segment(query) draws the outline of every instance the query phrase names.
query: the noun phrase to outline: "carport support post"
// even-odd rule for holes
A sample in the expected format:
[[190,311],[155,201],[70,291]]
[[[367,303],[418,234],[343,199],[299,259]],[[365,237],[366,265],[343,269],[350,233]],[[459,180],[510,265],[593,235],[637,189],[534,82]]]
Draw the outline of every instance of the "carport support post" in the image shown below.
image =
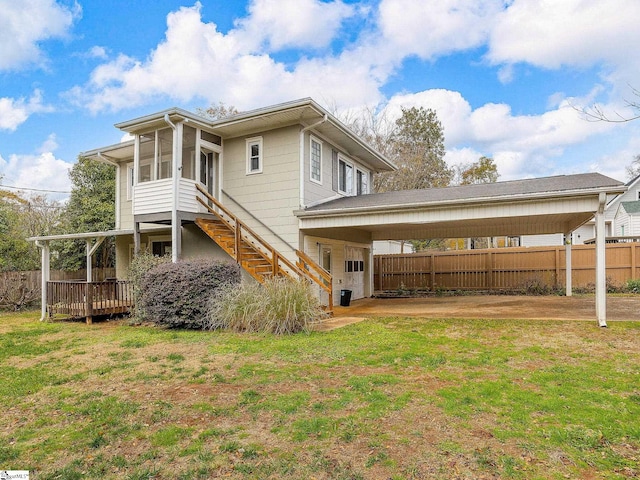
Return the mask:
[[47,316],[47,285],[50,279],[50,250],[48,241],[36,241],[36,245],[41,249],[41,316],[40,321],[44,321]]
[[599,195],[599,207],[595,217],[596,235],[596,312],[598,323],[600,327],[606,327],[606,267],[605,228],[604,208],[606,201],[606,194],[602,192]]
[[572,232],[570,232],[565,235],[565,269],[566,275],[565,296],[572,296]]

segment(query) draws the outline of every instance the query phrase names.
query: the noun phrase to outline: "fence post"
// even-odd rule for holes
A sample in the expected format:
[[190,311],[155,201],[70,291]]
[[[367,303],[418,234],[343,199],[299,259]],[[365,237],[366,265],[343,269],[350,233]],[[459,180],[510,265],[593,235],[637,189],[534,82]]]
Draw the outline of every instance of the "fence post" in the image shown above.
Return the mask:
[[432,292],[435,291],[436,283],[435,259],[435,255],[432,253],[429,258],[430,258],[430,289]]
[[487,252],[486,262],[487,280],[487,287],[489,291],[492,291],[494,287],[493,271],[494,269],[492,252],[489,249]]
[[85,300],[86,298],[85,307],[85,315],[87,324],[92,324],[93,297],[93,292],[92,283],[87,282],[85,285]]

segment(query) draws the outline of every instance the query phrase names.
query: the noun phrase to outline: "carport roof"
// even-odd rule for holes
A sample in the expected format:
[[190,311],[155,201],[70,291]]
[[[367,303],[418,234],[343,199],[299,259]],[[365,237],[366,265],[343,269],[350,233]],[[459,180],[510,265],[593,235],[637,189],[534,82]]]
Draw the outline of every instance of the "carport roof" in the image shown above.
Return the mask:
[[627,188],[623,183],[597,173],[589,173],[474,185],[389,192],[340,198],[295,212],[299,220],[299,228],[307,234],[331,238],[346,238],[347,232],[359,232],[361,239],[380,240],[420,238],[462,238],[510,235],[532,235],[570,232],[591,219],[609,195],[623,193]]
[[414,190],[395,191],[364,195],[344,197],[307,208],[296,214],[301,217],[365,209],[388,209],[394,207],[430,206],[443,203],[449,205],[461,203],[485,203],[489,201],[508,201],[526,198],[535,199],[549,197],[591,195],[603,192],[610,194],[624,192],[626,188],[622,182],[598,173],[587,173],[481,184]]

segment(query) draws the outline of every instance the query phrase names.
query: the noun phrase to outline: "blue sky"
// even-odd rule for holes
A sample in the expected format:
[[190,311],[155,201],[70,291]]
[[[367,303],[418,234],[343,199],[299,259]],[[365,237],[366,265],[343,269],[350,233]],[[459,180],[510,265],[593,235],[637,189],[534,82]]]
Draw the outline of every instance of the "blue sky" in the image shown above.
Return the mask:
[[451,166],[474,162],[482,155],[494,157],[502,180],[595,171],[626,181],[625,168],[640,151],[640,120],[624,123],[589,122],[576,109],[598,106],[611,115],[633,116],[625,101],[636,100],[632,88],[640,88],[640,28],[640,2],[634,0],[409,0],[320,1],[316,0],[187,1],[167,0],[0,0],[0,172],[2,185],[50,192],[49,197],[63,199],[70,188],[67,172],[80,152],[119,142],[123,135],[112,124],[175,106],[191,110],[223,102],[242,111],[309,96],[346,119],[365,111],[376,111],[392,122],[402,107],[422,106],[434,109],[443,123],[448,162]]

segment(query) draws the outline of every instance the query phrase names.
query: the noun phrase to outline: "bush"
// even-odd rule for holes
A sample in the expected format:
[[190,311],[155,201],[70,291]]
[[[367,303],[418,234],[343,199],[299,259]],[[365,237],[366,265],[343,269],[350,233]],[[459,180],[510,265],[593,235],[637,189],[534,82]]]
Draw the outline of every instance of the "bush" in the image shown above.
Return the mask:
[[211,298],[208,328],[217,329],[228,329],[238,332],[289,334],[308,330],[311,323],[318,321],[326,316],[319,299],[314,293],[307,282],[278,277],[267,280],[263,285],[255,283],[245,283],[239,288],[224,288]]
[[631,279],[627,280],[626,284],[625,289],[627,292],[636,294],[640,294],[640,278],[638,279]]
[[146,316],[142,303],[141,296],[144,284],[144,276],[153,268],[158,265],[171,262],[171,256],[155,256],[147,252],[141,252],[134,257],[130,264],[128,272],[128,278],[132,284],[134,304],[132,315],[139,321],[145,320]]
[[144,274],[139,298],[140,304],[146,319],[159,325],[174,328],[204,329],[208,324],[207,314],[209,300],[216,290],[231,283],[236,288],[241,279],[240,268],[237,263],[200,259],[175,263],[162,263],[153,267]]
[[7,309],[15,311],[30,307],[38,303],[40,299],[40,288],[38,284],[34,284],[30,282],[27,274],[23,272],[0,272],[0,309]]

